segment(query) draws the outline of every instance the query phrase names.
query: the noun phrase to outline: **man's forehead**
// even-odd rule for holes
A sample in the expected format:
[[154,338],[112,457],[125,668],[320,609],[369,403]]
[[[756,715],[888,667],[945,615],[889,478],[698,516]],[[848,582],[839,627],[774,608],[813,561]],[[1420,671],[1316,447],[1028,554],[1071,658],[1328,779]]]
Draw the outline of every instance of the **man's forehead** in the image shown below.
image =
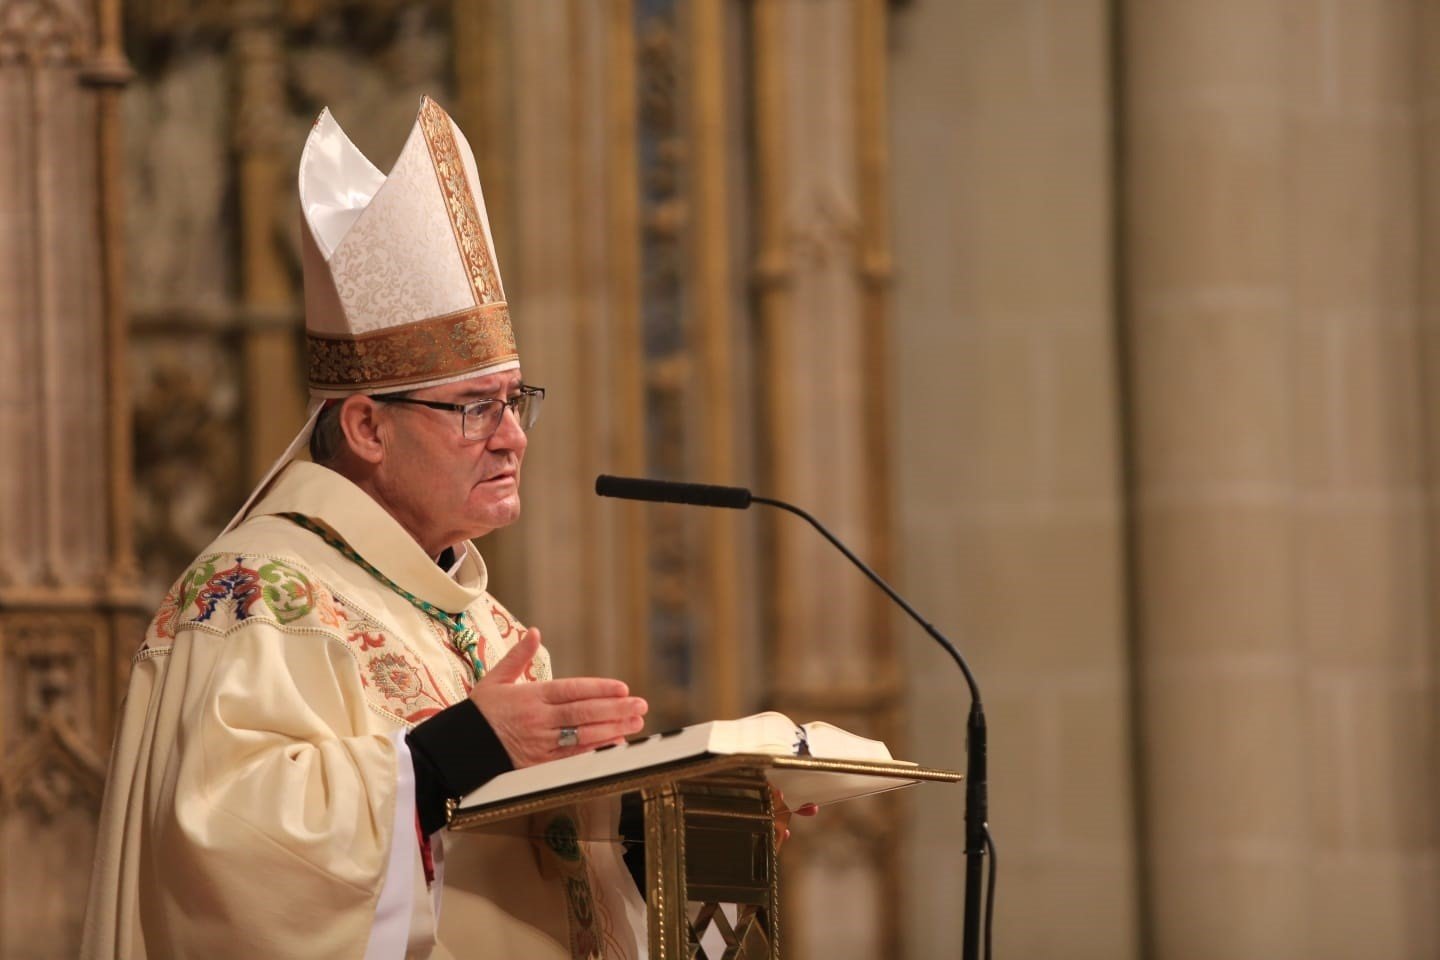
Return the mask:
[[521,370],[516,369],[454,382],[416,392],[417,395],[433,399],[451,399],[492,397],[515,389],[522,381]]

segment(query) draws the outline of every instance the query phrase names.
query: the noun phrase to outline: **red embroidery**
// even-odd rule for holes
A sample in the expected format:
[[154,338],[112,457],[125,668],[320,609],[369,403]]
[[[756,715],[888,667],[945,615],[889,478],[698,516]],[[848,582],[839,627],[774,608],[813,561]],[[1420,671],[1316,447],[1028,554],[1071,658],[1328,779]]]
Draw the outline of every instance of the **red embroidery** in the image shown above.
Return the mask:
[[238,557],[233,566],[210,577],[195,599],[197,610],[194,619],[201,622],[208,621],[222,603],[229,603],[237,621],[246,619],[250,614],[251,607],[262,598],[258,572],[243,565]]
[[173,590],[165,596],[155,618],[154,627],[157,637],[167,639],[174,639],[176,635],[176,626],[179,610],[175,594]]
[[321,622],[327,626],[339,628],[344,627],[348,619],[343,610],[326,594],[319,604],[318,612]]
[[405,701],[411,700],[422,693],[422,685],[417,671],[403,656],[393,653],[387,653],[371,660],[369,664],[369,673],[376,686],[388,697]]
[[491,607],[492,617],[498,630],[502,638],[508,637],[514,631],[515,627],[514,622],[507,613],[497,606],[493,605]]
[[385,644],[386,638],[383,633],[358,631],[348,636],[351,643],[359,642],[361,651],[382,648]]

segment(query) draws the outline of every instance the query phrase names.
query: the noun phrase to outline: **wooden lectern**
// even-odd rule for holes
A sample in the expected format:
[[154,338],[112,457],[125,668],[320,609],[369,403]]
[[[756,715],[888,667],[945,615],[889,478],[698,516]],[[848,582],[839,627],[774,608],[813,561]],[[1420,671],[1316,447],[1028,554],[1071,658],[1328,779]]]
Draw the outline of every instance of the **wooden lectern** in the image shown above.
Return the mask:
[[[774,844],[772,782],[793,799],[824,790],[828,778],[847,778],[847,784],[869,784],[874,789],[850,790],[849,795],[878,792],[923,781],[958,782],[961,774],[896,762],[847,761],[759,754],[732,754],[695,757],[484,806],[452,811],[449,827],[453,830],[481,830],[514,818],[607,797],[639,792],[644,807],[649,956],[654,960],[710,960],[700,943],[712,925],[725,941],[724,960],[777,960],[779,954],[778,864]],[[733,904],[734,922],[722,907]]]

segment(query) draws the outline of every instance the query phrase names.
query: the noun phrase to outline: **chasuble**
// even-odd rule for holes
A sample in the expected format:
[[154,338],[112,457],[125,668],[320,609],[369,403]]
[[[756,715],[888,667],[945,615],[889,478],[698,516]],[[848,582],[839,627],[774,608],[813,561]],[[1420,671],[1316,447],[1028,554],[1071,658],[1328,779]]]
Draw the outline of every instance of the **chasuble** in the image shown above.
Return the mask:
[[[161,605],[136,655],[111,759],[82,952],[85,958],[557,958],[600,957],[635,960],[644,955],[645,906],[620,857],[615,808],[603,804],[545,815],[501,835],[427,833],[417,801],[414,743],[445,734],[446,708],[465,702],[478,665],[493,664],[516,642],[524,629],[487,591],[485,563],[468,542],[454,572],[444,570],[363,490],[327,468],[297,461],[288,465],[240,525],[219,537],[178,580]],[[444,622],[461,612],[474,640],[468,657]],[[550,678],[549,654],[542,649],[526,672],[527,682]]]

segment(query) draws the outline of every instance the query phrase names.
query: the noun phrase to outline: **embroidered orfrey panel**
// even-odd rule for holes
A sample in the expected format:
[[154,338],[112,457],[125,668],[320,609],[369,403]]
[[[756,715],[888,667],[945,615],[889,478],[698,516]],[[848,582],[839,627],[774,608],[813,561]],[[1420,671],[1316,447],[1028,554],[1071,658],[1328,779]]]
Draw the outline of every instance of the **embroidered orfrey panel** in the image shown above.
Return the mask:
[[494,265],[487,238],[449,117],[435,102],[427,97],[421,107],[419,118],[444,198],[456,241],[470,277],[476,304],[487,304],[503,300],[504,296]]
[[[171,645],[179,632],[191,627],[222,634],[251,622],[267,622],[299,632],[320,631],[346,644],[355,658],[369,705],[384,716],[413,726],[467,695],[460,659],[438,674],[397,632],[351,602],[334,594],[312,573],[290,559],[224,554],[202,557],[175,584],[165,598],[149,628],[140,655]],[[442,644],[446,658],[454,655]]]

